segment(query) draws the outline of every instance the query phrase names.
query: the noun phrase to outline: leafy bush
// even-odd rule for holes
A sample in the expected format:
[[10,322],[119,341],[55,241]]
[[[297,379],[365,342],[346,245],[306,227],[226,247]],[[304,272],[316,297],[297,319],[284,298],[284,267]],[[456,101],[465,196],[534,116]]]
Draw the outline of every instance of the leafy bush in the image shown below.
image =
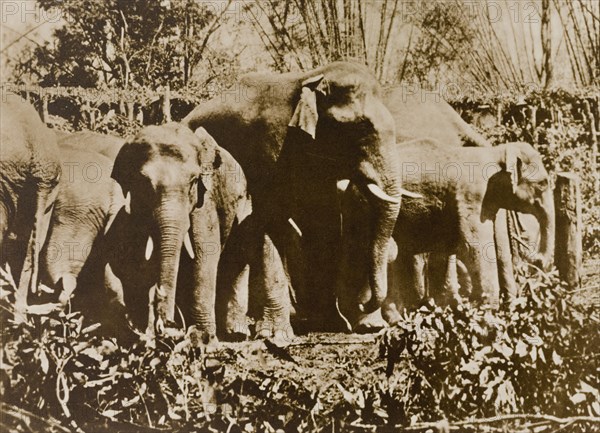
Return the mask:
[[548,414],[561,417],[578,415],[587,416],[600,416],[600,379],[598,365],[600,353],[600,317],[593,307],[577,306],[570,302],[568,293],[559,283],[555,274],[527,278],[523,294],[504,309],[496,312],[477,309],[465,304],[453,309],[429,305],[405,314],[402,321],[385,334],[381,348],[388,363],[387,373],[390,379],[384,395],[390,397],[403,415],[398,421],[403,424],[439,419],[442,415],[451,420],[463,420],[470,417],[487,417],[513,413]]
[[[333,390],[315,390],[290,373],[296,364],[288,349],[259,341],[232,348],[205,346],[192,331],[171,333],[151,342],[142,339],[130,346],[119,345],[116,340],[96,335],[97,325],[86,326],[81,313],[54,312],[39,315],[23,325],[3,319],[0,413],[11,431],[149,431],[196,430],[266,432],[403,430],[424,431],[431,427],[443,432],[447,425],[468,426],[471,419],[523,412],[542,417],[535,422],[539,429],[566,425],[562,420],[554,421],[548,416],[571,417],[571,431],[591,431],[588,423],[600,416],[600,373],[597,362],[600,355],[600,316],[593,308],[574,304],[554,274],[540,274],[528,277],[520,276],[524,294],[500,311],[480,310],[465,303],[453,309],[426,304],[418,310],[404,313],[403,320],[380,337],[381,372],[375,370],[376,381],[357,374],[352,362],[345,367],[355,372],[348,381],[339,380]],[[268,355],[293,368],[274,370],[243,366],[258,352],[259,359]],[[4,311],[10,311],[10,284],[4,283],[1,302]],[[503,421],[509,432],[524,424],[524,420]]]

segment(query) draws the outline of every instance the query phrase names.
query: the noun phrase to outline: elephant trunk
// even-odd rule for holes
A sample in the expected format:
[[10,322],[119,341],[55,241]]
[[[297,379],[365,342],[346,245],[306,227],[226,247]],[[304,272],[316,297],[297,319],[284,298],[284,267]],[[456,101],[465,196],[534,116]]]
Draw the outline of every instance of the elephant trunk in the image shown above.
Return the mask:
[[15,306],[16,315],[18,320],[23,320],[27,309],[27,300],[29,292],[36,293],[38,280],[40,251],[45,241],[49,226],[51,215],[51,210],[48,206],[54,202],[51,196],[51,191],[37,188],[35,196],[36,197],[33,218],[33,225],[27,243],[25,251],[25,257],[19,279],[19,283],[16,295]]
[[[380,178],[379,182],[363,185],[359,183],[359,188],[368,199],[373,209],[373,220],[364,224],[372,224],[371,244],[367,249],[369,255],[367,259],[368,267],[368,279],[371,290],[371,297],[367,300],[362,297],[359,302],[359,309],[363,312],[368,314],[378,309],[384,301],[387,295],[387,272],[389,245],[399,212],[400,206],[401,191],[399,179],[394,176],[384,178]],[[391,168],[383,173],[397,173],[395,169]],[[374,179],[370,175],[368,179]],[[382,188],[376,185],[383,185]]]
[[555,210],[552,190],[549,187],[543,194],[541,201],[537,202],[535,208],[536,211],[534,216],[537,218],[540,226],[540,243],[539,252],[534,259],[534,263],[546,271],[552,266],[554,259],[555,237]]
[[[156,318],[160,318],[163,322],[174,321],[175,313],[175,298],[177,281],[182,244],[189,228],[189,219],[187,213],[180,204],[173,201],[163,202],[159,208],[155,211],[155,218],[158,229],[159,271],[158,285],[155,302]],[[186,218],[181,218],[183,214]]]

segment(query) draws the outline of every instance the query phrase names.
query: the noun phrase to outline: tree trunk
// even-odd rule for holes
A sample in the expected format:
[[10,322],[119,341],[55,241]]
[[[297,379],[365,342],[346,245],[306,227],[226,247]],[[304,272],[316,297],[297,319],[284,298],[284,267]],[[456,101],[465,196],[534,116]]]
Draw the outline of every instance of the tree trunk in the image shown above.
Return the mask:
[[582,223],[580,189],[578,177],[572,173],[557,173],[556,185],[554,192],[554,196],[556,211],[556,237],[555,264],[559,271],[560,278],[566,282],[570,288],[580,287],[581,279],[580,271],[582,266]]

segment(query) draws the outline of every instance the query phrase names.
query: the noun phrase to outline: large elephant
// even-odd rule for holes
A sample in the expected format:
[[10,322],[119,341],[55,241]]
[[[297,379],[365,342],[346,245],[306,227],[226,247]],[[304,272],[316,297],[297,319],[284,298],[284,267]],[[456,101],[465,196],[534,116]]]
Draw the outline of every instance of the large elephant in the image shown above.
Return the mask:
[[[195,133],[183,125],[173,123],[146,127],[119,149],[111,175],[122,187],[124,195],[130,194],[130,215],[122,217],[131,223],[123,224],[119,217],[108,235],[110,245],[119,245],[107,262],[114,275],[122,283],[125,305],[146,306],[152,288],[150,318],[144,315],[132,318],[137,325],[166,326],[175,320],[176,301],[186,317],[204,334],[213,337],[216,332],[215,303],[218,279],[221,275],[232,294],[222,301],[228,306],[227,333],[244,333],[249,273],[249,258],[252,252],[244,250],[245,226],[251,207],[244,174],[241,168],[227,151],[219,147],[213,138],[200,127]],[[223,260],[231,260],[229,269],[222,270]],[[187,256],[182,257],[182,247],[187,251]],[[187,261],[188,266],[180,266]]]
[[396,86],[386,89],[385,93],[384,102],[395,120],[397,142],[401,143],[412,139],[429,138],[434,139],[445,145],[453,147],[465,146],[490,147],[491,143],[464,120],[443,98],[441,94],[416,89],[411,86]]
[[[554,250],[554,204],[548,176],[538,152],[527,143],[510,143],[490,148],[462,148],[450,147],[432,140],[415,140],[397,145],[396,158],[400,161],[402,179],[407,187],[421,194],[423,198],[409,199],[403,203],[393,235],[398,251],[398,259],[390,268],[390,294],[383,309],[384,318],[391,323],[398,319],[397,307],[414,301],[410,291],[401,291],[396,283],[406,274],[401,267],[410,266],[416,254],[438,252],[448,255],[457,254],[467,267],[472,279],[474,300],[496,306],[499,302],[499,270],[512,268],[511,255],[497,254],[494,227],[500,208],[535,215],[541,227],[540,251],[535,259],[545,269],[552,263]],[[355,252],[370,236],[361,223],[368,211],[358,190],[350,187],[342,197],[344,221],[344,257],[340,281],[345,291],[360,290],[365,284],[365,266]],[[412,284],[412,295],[422,296],[423,284],[418,278]],[[352,321],[359,313],[342,304],[341,309]]]
[[[383,93],[377,81],[364,66],[345,62],[336,62],[312,71],[281,74],[247,74],[229,90],[194,109],[182,122],[192,129],[202,126],[239,161],[247,176],[249,189],[253,197],[256,231],[262,234],[261,242],[274,247],[275,257],[290,261],[285,239],[289,236],[289,220],[302,236],[301,243],[304,258],[296,269],[302,270],[291,276],[294,285],[303,276],[307,287],[304,296],[311,314],[321,314],[322,325],[330,325],[335,311],[335,280],[340,230],[340,219],[336,196],[336,179],[350,178],[366,196],[373,209],[373,218],[364,222],[372,228],[371,243],[363,249],[372,290],[355,300],[356,307],[368,312],[377,310],[386,296],[387,255],[381,251],[389,241],[400,207],[401,183],[393,152],[395,145],[394,121],[383,101]],[[273,278],[281,286],[274,292],[286,300],[285,274]],[[278,311],[286,311],[282,302]]]
[[[40,248],[46,237],[52,206],[56,197],[61,170],[55,136],[43,123],[32,106],[16,95],[4,95],[0,108],[2,112],[0,130],[0,227],[0,248],[2,248],[2,263],[9,262],[15,274],[19,275],[17,292],[15,296],[15,308],[17,319],[22,320],[28,304],[28,294],[37,290]],[[8,242],[8,238],[11,233],[16,235],[16,243]]]

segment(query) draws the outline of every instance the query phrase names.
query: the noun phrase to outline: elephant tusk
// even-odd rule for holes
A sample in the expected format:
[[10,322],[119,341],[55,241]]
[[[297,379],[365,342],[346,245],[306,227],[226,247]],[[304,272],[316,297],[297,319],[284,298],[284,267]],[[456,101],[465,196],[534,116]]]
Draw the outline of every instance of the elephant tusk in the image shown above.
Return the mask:
[[413,198],[417,199],[419,198],[423,198],[423,195],[421,194],[410,191],[403,188],[400,188],[401,195],[409,198]]
[[116,219],[117,215],[118,212],[113,212],[109,217],[109,218],[105,225],[103,233],[104,233],[105,236],[109,231],[112,226],[112,225]]
[[149,261],[152,255],[153,249],[154,248],[153,241],[151,236],[149,236],[147,242],[145,250],[145,257],[146,261]]
[[347,189],[350,183],[350,180],[348,179],[341,179],[343,180],[339,180],[336,185],[339,192],[345,192]]
[[131,214],[131,193],[128,191],[124,198],[124,204],[125,210],[127,214]]
[[400,204],[400,200],[399,198],[395,198],[385,193],[380,187],[373,183],[368,183],[367,187],[372,194],[378,198],[384,201],[394,204]]
[[69,300],[74,292],[76,288],[77,284],[77,279],[72,275],[63,275],[61,278],[62,290],[59,296],[59,303],[62,305],[66,305]]
[[289,223],[299,236],[302,237],[302,232],[298,225],[296,224],[294,220],[290,217],[288,220]]
[[343,319],[344,323],[346,326],[346,331],[348,332],[352,332],[352,326],[348,320],[342,313],[339,306],[339,299],[340,298],[336,297],[335,304],[338,315]]
[[184,246],[189,256],[193,259],[195,258],[195,254],[194,252],[192,243],[190,237],[189,232],[187,232],[184,238]]

